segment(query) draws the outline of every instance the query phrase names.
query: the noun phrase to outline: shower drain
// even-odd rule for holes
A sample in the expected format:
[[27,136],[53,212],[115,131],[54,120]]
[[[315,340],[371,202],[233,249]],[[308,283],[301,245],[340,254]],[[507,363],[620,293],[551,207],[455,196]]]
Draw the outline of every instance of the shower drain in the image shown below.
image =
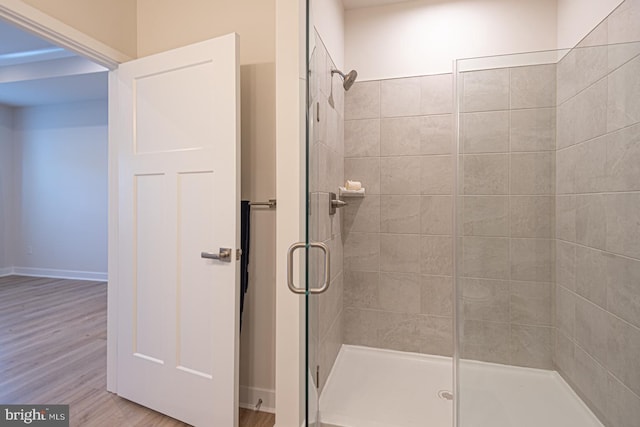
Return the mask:
[[452,400],[453,398],[453,394],[451,391],[445,390],[439,390],[437,394],[439,398],[446,400]]

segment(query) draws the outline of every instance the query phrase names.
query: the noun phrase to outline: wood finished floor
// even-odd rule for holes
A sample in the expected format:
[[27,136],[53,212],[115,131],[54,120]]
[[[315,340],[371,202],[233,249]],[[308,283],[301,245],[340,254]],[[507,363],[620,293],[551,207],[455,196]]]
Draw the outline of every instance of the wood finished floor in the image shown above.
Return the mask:
[[[101,282],[10,276],[0,278],[0,404],[70,404],[70,426],[107,427],[163,427],[186,426],[186,424],[126,400],[106,391],[106,308],[107,302],[106,283]],[[272,427],[275,423],[275,415],[240,409],[240,427]]]

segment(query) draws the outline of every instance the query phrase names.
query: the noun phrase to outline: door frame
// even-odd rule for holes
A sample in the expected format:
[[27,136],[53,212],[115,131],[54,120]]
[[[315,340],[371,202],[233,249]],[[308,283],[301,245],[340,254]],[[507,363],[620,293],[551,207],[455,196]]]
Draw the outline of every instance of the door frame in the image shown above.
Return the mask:
[[[115,73],[120,63],[134,59],[127,55],[97,40],[19,0],[0,0],[0,18],[24,30],[71,51],[109,69],[109,117],[115,117],[115,100],[117,96],[115,81]],[[118,264],[118,221],[118,147],[114,122],[109,118],[108,125],[108,266],[107,270],[108,284],[107,291],[108,299],[107,316],[107,391],[117,393],[117,318]]]

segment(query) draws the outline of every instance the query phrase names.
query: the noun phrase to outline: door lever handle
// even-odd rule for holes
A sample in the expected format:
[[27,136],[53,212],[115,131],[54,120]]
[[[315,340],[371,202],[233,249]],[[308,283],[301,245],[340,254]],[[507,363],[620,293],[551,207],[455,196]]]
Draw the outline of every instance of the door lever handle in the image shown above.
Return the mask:
[[220,248],[219,253],[205,252],[201,252],[201,257],[207,259],[212,259],[219,260],[225,262],[231,262],[231,258],[232,250],[231,248]]

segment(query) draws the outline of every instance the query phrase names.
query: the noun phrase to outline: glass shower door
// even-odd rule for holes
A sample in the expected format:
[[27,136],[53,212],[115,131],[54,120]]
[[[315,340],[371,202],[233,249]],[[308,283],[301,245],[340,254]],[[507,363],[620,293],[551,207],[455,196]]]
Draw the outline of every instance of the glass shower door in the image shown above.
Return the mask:
[[458,322],[460,427],[507,427],[512,426],[595,427],[638,424],[638,363],[623,363],[636,357],[635,343],[640,342],[640,318],[627,309],[639,300],[640,230],[637,226],[640,189],[637,164],[640,144],[640,43],[599,44],[607,31],[607,20],[574,49],[462,60],[457,63],[459,118],[458,264],[457,317]]
[[[344,93],[341,80],[331,72],[336,67],[322,40],[311,22],[308,26],[307,102],[307,244],[315,247],[307,252],[306,335],[306,364],[307,426],[321,425],[320,397],[342,344],[342,248],[341,225],[342,210],[335,201],[339,196],[339,187],[344,184],[344,144],[343,127]],[[325,258],[323,250],[328,251]]]

